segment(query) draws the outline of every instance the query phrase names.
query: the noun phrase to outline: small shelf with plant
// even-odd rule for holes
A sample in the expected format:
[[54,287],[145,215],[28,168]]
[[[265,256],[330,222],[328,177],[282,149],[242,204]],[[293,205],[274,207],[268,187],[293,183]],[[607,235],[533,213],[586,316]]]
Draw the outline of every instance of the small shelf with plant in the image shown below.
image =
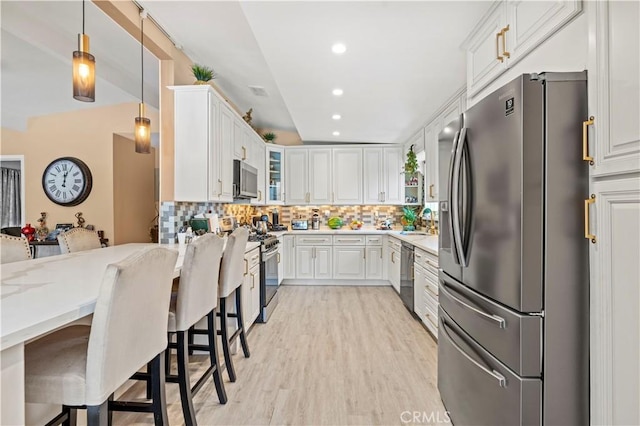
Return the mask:
[[271,132],[267,132],[262,135],[262,136],[266,143],[275,143],[276,136],[275,133]]

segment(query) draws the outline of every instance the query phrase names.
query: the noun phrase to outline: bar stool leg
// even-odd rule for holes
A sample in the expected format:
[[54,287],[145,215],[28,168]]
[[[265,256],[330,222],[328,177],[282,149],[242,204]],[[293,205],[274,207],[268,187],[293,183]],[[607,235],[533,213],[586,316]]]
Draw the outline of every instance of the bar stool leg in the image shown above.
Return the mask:
[[65,420],[61,423],[62,425],[63,426],[75,426],[77,423],[77,409],[69,406],[63,406],[62,412],[65,416]]
[[94,406],[87,406],[87,426],[108,426],[108,399],[100,405]]
[[214,382],[219,400],[220,404],[226,404],[228,400],[225,389],[220,366],[218,351],[217,336],[215,325],[215,310],[213,310],[207,315],[208,325],[208,335],[209,353],[211,365],[215,366],[212,373]]
[[191,426],[196,425],[195,412],[192,399],[190,380],[188,363],[189,361],[189,355],[188,332],[182,331],[177,331],[177,343],[178,347],[177,352],[178,376],[178,381],[180,390],[181,402],[184,417],[186,426]]
[[241,344],[245,358],[250,357],[250,353],[246,337],[243,318],[241,286],[238,286],[235,291],[235,297],[237,318],[237,327],[241,330],[240,334],[240,338]]
[[230,352],[230,345],[228,333],[227,318],[226,302],[226,298],[220,298],[220,321],[222,341],[224,358],[227,371],[231,382],[236,382],[236,376]]
[[165,377],[164,350],[163,353],[158,354],[151,362],[151,372],[152,394],[153,398],[152,403],[152,407],[154,415],[154,422],[156,426],[161,426],[168,425],[168,420],[165,389]]

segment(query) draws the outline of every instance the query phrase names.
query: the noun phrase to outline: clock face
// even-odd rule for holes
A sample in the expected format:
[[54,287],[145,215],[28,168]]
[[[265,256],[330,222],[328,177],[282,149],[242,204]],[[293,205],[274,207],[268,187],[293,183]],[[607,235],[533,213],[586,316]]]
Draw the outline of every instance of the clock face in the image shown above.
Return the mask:
[[42,181],[44,192],[50,200],[57,204],[65,206],[74,206],[79,204],[87,198],[92,188],[92,178],[91,173],[87,165],[79,159],[71,157],[64,157],[55,160],[48,165],[43,174]]

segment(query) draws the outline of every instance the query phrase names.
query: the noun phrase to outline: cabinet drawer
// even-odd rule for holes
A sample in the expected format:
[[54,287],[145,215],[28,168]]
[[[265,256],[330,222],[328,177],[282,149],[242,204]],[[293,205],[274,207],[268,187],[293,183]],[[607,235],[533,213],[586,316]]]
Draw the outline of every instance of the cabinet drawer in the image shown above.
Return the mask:
[[383,243],[383,236],[381,235],[370,235],[366,236],[366,245],[377,246],[381,246]]
[[245,259],[245,275],[251,269],[259,265],[260,261],[260,253],[259,248],[257,248],[245,254],[244,261]]
[[296,245],[313,246],[324,245],[328,245],[328,246],[332,245],[332,237],[329,235],[302,236],[301,236],[299,234],[296,238]]
[[416,248],[415,251],[415,262],[421,266],[426,269],[431,268],[435,270],[437,276],[438,264],[438,260],[437,256],[435,256],[423,250]]
[[428,307],[426,307],[424,315],[422,319],[424,323],[437,338],[438,335],[438,316]]
[[388,244],[389,248],[393,249],[397,251],[400,251],[401,247],[401,242],[398,240],[394,238],[390,237],[388,240]]
[[343,245],[354,246],[365,245],[366,237],[363,235],[344,235],[340,236],[334,235],[333,238],[333,245],[338,245],[336,246]]
[[423,294],[424,302],[427,307],[434,312],[438,312],[438,304],[437,295],[434,295],[430,290],[427,284],[424,288],[423,290]]

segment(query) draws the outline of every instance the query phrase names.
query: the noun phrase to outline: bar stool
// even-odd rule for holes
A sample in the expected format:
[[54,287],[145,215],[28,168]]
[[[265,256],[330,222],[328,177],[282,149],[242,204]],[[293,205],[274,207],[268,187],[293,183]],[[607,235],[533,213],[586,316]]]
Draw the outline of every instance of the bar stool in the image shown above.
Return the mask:
[[[167,314],[169,307],[173,273],[178,253],[164,248],[154,247],[133,254],[122,261],[107,266],[96,304],[92,325],[67,327],[28,344],[25,348],[25,393],[27,402],[63,405],[63,412],[48,424],[74,424],[76,409],[86,407],[88,425],[105,425],[110,422],[109,411],[153,412],[156,425],[168,424],[164,384],[164,351],[167,345]],[[112,401],[113,393],[130,378],[133,374],[150,361],[153,368],[151,377],[153,396],[152,403]]]
[[[243,264],[245,251],[249,233],[247,229],[243,228],[237,228],[229,237],[223,255],[219,283],[220,305],[220,329],[219,333],[222,337],[223,352],[227,371],[231,382],[236,382],[236,376],[230,352],[230,346],[239,336],[245,358],[250,357],[250,352],[248,346],[243,322],[242,299],[242,286],[244,278],[243,274],[244,270]],[[236,313],[231,313],[227,312],[227,299],[232,293],[235,294]],[[228,318],[236,318],[237,329],[229,337],[227,321]]]
[[[213,234],[206,234],[187,246],[181,273],[180,281],[176,297],[172,297],[172,301],[169,312],[168,333],[176,333],[176,344],[170,343],[168,347],[177,349],[177,356],[178,376],[167,375],[167,381],[179,383],[181,399],[185,424],[189,426],[197,424],[192,399],[212,373],[220,404],[226,404],[227,399],[218,356],[217,341],[215,329],[215,316],[218,303],[218,282],[221,260],[224,247],[224,240]],[[208,345],[205,349],[209,352],[210,366],[202,375],[191,388],[188,363],[189,359],[188,354],[189,349],[188,340],[189,329],[206,316],[208,324]]]
[[31,253],[28,240],[25,238],[12,236],[5,234],[0,234],[0,263],[2,264],[31,259]]
[[88,230],[84,228],[73,228],[58,235],[58,240],[60,248],[62,254],[71,253],[93,249],[101,248],[102,247],[98,233],[96,231]]

